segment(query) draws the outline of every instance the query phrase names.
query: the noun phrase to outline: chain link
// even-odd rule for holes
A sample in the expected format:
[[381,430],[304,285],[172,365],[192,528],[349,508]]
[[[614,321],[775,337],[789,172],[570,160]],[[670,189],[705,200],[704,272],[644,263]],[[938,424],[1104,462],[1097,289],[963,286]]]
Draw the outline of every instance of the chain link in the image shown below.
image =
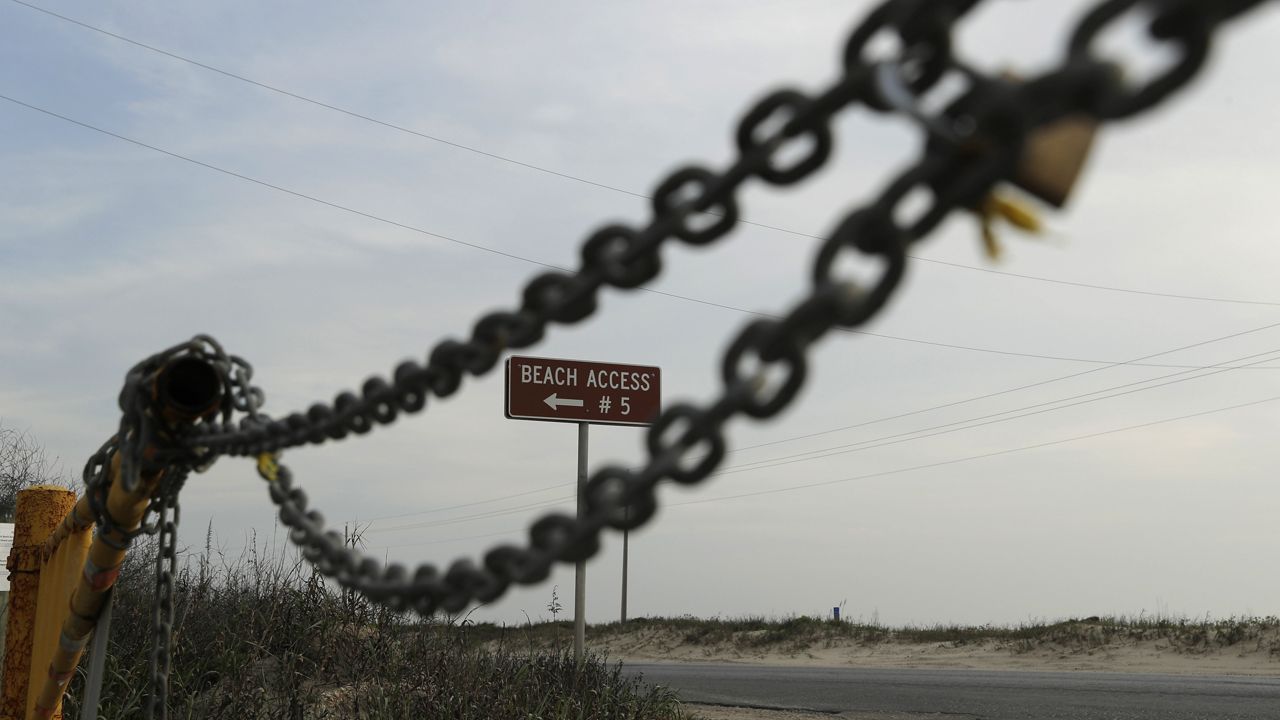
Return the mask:
[[174,585],[176,574],[177,530],[180,519],[180,508],[177,489],[171,486],[163,494],[158,503],[158,529],[156,545],[156,580],[152,611],[152,625],[153,643],[149,668],[150,672],[151,693],[145,708],[145,717],[163,720],[168,717],[167,710],[168,681],[170,671],[174,613]]
[[[1228,9],[1209,2],[1104,2],[1082,20],[1063,66],[1025,83],[987,76],[950,57],[951,27],[975,2],[926,2],[896,0],[882,4],[852,36],[846,48],[844,75],[814,99],[789,88],[768,95],[745,114],[736,136],[740,158],[720,175],[698,166],[678,169],[655,192],[653,221],[643,231],[610,225],[588,239],[578,275],[547,274],[529,283],[521,311],[487,316],[482,322],[499,329],[518,316],[528,320],[523,333],[475,333],[469,342],[447,340],[436,347],[425,370],[398,370],[394,384],[375,379],[365,383],[363,399],[339,395],[333,411],[319,404],[302,416],[237,432],[216,428],[190,436],[187,441],[231,453],[270,453],[286,447],[364,432],[396,416],[385,408],[410,393],[419,409],[428,389],[442,395],[456,391],[463,373],[481,374],[493,366],[499,352],[488,342],[496,337],[506,340],[501,349],[524,346],[550,322],[573,323],[591,314],[600,284],[633,288],[659,272],[658,245],[669,235],[694,244],[710,243],[729,230],[739,214],[733,191],[752,174],[772,184],[794,183],[823,165],[831,151],[830,117],[858,99],[879,110],[891,107],[870,82],[877,65],[864,58],[865,45],[881,30],[898,32],[902,51],[892,63],[914,93],[923,94],[950,69],[968,78],[968,90],[936,119],[918,117],[927,138],[923,157],[896,177],[875,201],[845,217],[818,251],[813,267],[811,293],[782,319],[750,322],[730,344],[722,361],[723,396],[706,408],[681,404],[666,410],[647,432],[648,464],[638,472],[612,466],[596,471],[587,484],[585,518],[551,513],[531,525],[529,546],[503,545],[485,553],[482,566],[463,558],[443,572],[427,563],[413,571],[361,556],[325,525],[287,469],[270,458],[259,464],[291,538],[322,573],[386,606],[428,614],[440,609],[455,613],[473,601],[489,602],[511,585],[542,582],[554,561],[573,562],[595,554],[601,529],[640,527],[656,512],[655,486],[661,478],[694,485],[709,476],[725,454],[724,423],[737,414],[769,419],[790,404],[807,376],[806,349],[834,327],[855,327],[877,314],[905,273],[906,249],[929,233],[955,209],[976,209],[997,183],[1012,178],[1029,132],[1077,113],[1105,120],[1122,118],[1152,107],[1182,85],[1200,68],[1215,24],[1257,3],[1236,2]],[[1184,51],[1165,74],[1135,88],[1123,84],[1116,67],[1091,55],[1091,41],[1120,16],[1139,5],[1152,12],[1152,36],[1174,43]],[[836,272],[842,255],[877,261],[881,273],[868,284],[844,278]],[[809,152],[783,168],[773,160],[785,144],[807,137]],[[912,217],[904,217],[907,197],[922,191],[932,201]],[[688,220],[699,212],[717,218],[695,230]],[[760,127],[781,113],[774,134],[761,138]],[[936,133],[938,124],[964,132]],[[769,384],[762,379],[777,374],[783,379]]]
[[[207,336],[200,336],[147,358],[129,370],[119,401],[122,412],[120,430],[89,458],[82,475],[95,521],[98,540],[126,550],[138,536],[157,535],[154,599],[152,609],[152,654],[149,667],[150,694],[145,703],[144,718],[167,717],[167,699],[173,626],[177,533],[181,510],[177,498],[191,470],[206,470],[217,457],[183,448],[175,440],[176,426],[155,413],[153,395],[160,371],[185,357],[205,363],[216,372],[220,386],[227,388],[216,410],[226,422],[235,411],[255,418],[264,396],[260,390],[249,385],[253,369],[241,358],[227,355],[216,341]],[[163,472],[138,528],[121,528],[106,506],[111,482],[110,466],[117,453],[120,458],[120,482],[124,492],[136,492],[142,473]]]
[[[734,416],[769,419],[790,405],[807,376],[806,350],[832,329],[857,327],[883,309],[904,276],[907,250],[956,210],[977,210],[998,184],[1013,179],[1029,133],[1069,116],[1116,121],[1151,109],[1184,85],[1202,68],[1217,26],[1259,4],[1261,0],[1105,0],[1087,13],[1072,33],[1062,65],[1025,82],[986,74],[953,57],[952,28],[980,0],[889,0],[877,7],[851,35],[844,51],[840,77],[815,96],[790,87],[767,94],[744,114],[734,135],[739,157],[720,173],[694,164],[674,171],[653,192],[651,221],[641,229],[615,224],[598,229],[582,245],[579,271],[542,273],[524,286],[519,307],[486,314],[475,323],[468,340],[447,339],[434,346],[424,364],[406,360],[389,377],[370,377],[357,393],[346,392],[277,421],[260,412],[265,394],[251,384],[252,368],[204,335],[152,357],[130,370],[121,394],[121,431],[90,459],[85,471],[86,486],[100,523],[112,522],[104,510],[106,468],[113,453],[121,452],[123,481],[132,488],[141,470],[166,469],[174,476],[151,502],[157,520],[133,532],[159,532],[151,706],[163,718],[172,624],[178,489],[188,471],[202,469],[221,455],[254,456],[291,539],[319,572],[391,609],[429,614],[496,599],[511,585],[544,581],[553,563],[589,559],[598,549],[602,529],[633,529],[646,523],[657,510],[655,487],[661,479],[698,485],[712,473],[725,454],[724,426]],[[594,472],[586,485],[584,517],[550,513],[531,525],[528,546],[505,544],[488,551],[480,564],[461,558],[442,571],[427,563],[413,570],[359,554],[325,523],[276,454],[284,449],[362,434],[424,408],[429,394],[442,399],[458,391],[465,376],[492,371],[504,352],[537,344],[551,323],[574,324],[594,314],[601,288],[635,289],[661,273],[661,245],[673,238],[694,245],[710,244],[728,233],[741,215],[735,193],[751,177],[779,186],[800,182],[826,163],[833,149],[832,119],[855,102],[879,112],[903,112],[921,127],[925,140],[920,158],[895,177],[875,200],[843,217],[815,255],[809,294],[780,319],[753,320],[730,342],[721,361],[722,395],[706,407],[681,403],[667,409],[647,431],[648,462],[638,470],[609,465]],[[184,355],[210,362],[226,390],[216,416],[175,428],[152,414],[148,387],[160,367]],[[1117,64],[1095,56],[1094,42],[1123,16],[1145,10],[1151,37],[1176,49],[1176,58],[1157,76],[1129,84]],[[953,71],[965,80],[966,90],[939,113],[929,116],[914,110],[942,77]],[[867,53],[875,38],[887,33],[897,39],[897,55],[876,60]],[[847,278],[840,269],[851,261],[874,266],[871,281]],[[909,213],[912,195],[929,197],[924,207]]]

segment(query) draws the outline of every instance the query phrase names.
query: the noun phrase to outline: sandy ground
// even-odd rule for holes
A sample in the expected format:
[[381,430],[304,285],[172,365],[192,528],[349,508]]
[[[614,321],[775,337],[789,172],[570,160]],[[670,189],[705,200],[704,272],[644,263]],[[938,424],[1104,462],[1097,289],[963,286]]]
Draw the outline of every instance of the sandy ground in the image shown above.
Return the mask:
[[[1068,644],[985,641],[961,643],[841,642],[820,641],[812,646],[762,650],[753,649],[743,642],[709,645],[685,643],[680,634],[660,628],[590,639],[591,648],[625,663],[680,662],[739,663],[790,666],[882,668],[952,668],[1025,671],[1090,671],[1203,675],[1255,675],[1280,676],[1280,655],[1273,650],[1280,645],[1279,631],[1222,648],[1208,644],[1191,648],[1166,639],[1138,640],[1130,638],[1105,642],[1088,634]],[[693,717],[709,720],[817,720],[822,717],[847,720],[918,720],[923,716],[898,713],[822,713],[686,704]]]
[[853,712],[836,714],[813,712],[768,710],[692,704],[683,706],[701,720],[813,720],[826,719],[849,720],[922,720],[930,715],[893,713],[863,713]]
[[725,644],[708,646],[685,643],[674,633],[657,630],[592,641],[592,649],[606,651],[611,660],[630,662],[728,662],[791,666],[888,668],[951,668],[1034,671],[1089,671],[1209,675],[1280,675],[1280,656],[1271,653],[1272,641],[1280,638],[1265,637],[1224,648],[1190,648],[1174,646],[1166,639],[1104,643],[1041,644],[1030,648],[1015,643],[991,641],[963,643],[913,644],[892,642],[871,644],[849,643],[761,651]]

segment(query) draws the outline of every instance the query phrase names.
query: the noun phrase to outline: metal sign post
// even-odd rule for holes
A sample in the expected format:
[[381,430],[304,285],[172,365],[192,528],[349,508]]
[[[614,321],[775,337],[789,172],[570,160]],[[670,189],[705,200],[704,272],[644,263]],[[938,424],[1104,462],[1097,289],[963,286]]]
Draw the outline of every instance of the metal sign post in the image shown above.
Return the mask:
[[[661,373],[658,367],[559,359],[512,356],[506,362],[504,415],[516,419],[576,423],[578,427],[578,473],[576,515],[581,520],[585,514],[584,497],[587,478],[588,424],[650,426],[660,413]],[[585,560],[576,563],[574,625],[576,662],[580,663],[584,660],[586,591]],[[628,545],[628,533],[623,533],[622,621],[626,621]]]
[[[621,580],[621,601],[620,624],[625,624],[627,617],[627,598],[628,590],[627,586],[628,578],[629,529],[624,529],[623,534],[622,575]],[[629,508],[627,514],[629,517]]]
[[[574,622],[575,641],[574,646],[576,664],[581,665],[584,659],[585,630],[586,578],[585,560],[578,560],[575,565],[575,599]],[[579,520],[585,516],[584,497],[587,478],[588,438],[589,423],[583,422],[578,424],[578,473],[576,514]]]

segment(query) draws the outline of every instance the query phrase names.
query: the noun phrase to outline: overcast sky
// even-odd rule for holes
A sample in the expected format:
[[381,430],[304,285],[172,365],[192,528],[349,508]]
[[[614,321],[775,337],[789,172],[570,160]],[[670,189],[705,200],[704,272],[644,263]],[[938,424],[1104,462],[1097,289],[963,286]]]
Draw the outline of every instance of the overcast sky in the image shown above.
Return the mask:
[[[541,268],[391,223],[554,264],[574,265],[580,240],[605,221],[645,222],[648,201],[592,183],[645,194],[678,162],[726,163],[737,118],[762,92],[787,84],[814,91],[834,77],[844,38],[870,4],[805,0],[789,2],[147,3],[36,2],[74,20],[286,91],[467,147],[590,181],[576,181],[355,118],[182,61],[7,0],[0,0],[0,95],[226,171],[220,172],[3,100],[0,112],[0,423],[29,431],[74,475],[119,421],[116,400],[126,368],[151,353],[203,331],[253,363],[273,415],[307,407],[467,330],[482,312],[518,303],[520,285]],[[1221,31],[1210,63],[1190,88],[1154,113],[1104,131],[1067,211],[1047,214],[1050,237],[1030,240],[1006,230],[1003,262],[986,260],[973,219],[957,215],[917,249],[899,294],[864,336],[836,333],[813,349],[811,379],[791,409],[772,423],[733,422],[725,473],[694,489],[664,487],[658,518],[632,536],[630,615],[816,615],[844,602],[846,616],[895,623],[1006,623],[1100,614],[1280,614],[1278,427],[1280,384],[1280,253],[1274,212],[1280,176],[1278,14],[1269,8]],[[284,459],[331,523],[360,522],[370,552],[398,561],[446,563],[521,535],[536,513],[571,505],[577,434],[573,425],[504,419],[500,370],[423,412],[359,439],[289,452]],[[665,404],[716,396],[720,351],[752,311],[781,312],[806,290],[816,239],[743,225],[711,248],[668,247],[655,289],[703,301],[606,290],[597,316],[520,354],[661,366]],[[853,109],[837,123],[837,154],[814,179],[786,192],[751,184],[742,196],[746,219],[819,236],[919,153],[920,133],[905,121]],[[990,0],[962,26],[958,49],[983,67],[1032,73],[1059,58],[1070,26],[1086,4]],[[225,458],[182,492],[183,543],[198,549],[209,522],[226,557],[281,536],[265,489],[248,460]],[[516,590],[473,617],[512,622],[544,616],[553,585],[570,608],[573,567],[560,568],[544,585]],[[618,617],[621,541],[611,534],[589,569],[589,620]],[[641,459],[642,429],[592,427],[591,465]],[[1155,50],[1118,37],[1115,52],[1149,72]],[[1110,365],[1236,335],[1127,366]],[[1226,373],[1186,368],[1249,363]]]

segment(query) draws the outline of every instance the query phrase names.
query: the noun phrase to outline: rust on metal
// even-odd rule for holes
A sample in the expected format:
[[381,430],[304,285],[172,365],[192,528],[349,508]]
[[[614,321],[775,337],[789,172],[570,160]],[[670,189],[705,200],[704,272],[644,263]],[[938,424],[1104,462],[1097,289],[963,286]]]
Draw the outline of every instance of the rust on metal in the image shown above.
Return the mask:
[[[42,632],[35,637],[36,648],[45,649],[30,660],[30,684],[39,691],[27,693],[26,713],[37,718],[59,718],[62,697],[120,573],[129,543],[141,524],[165,473],[163,469],[152,470],[130,469],[138,476],[123,478],[121,451],[115,451],[107,462],[105,508],[94,508],[85,497],[60,514],[61,521],[42,547],[46,561],[42,573],[58,580],[40,584],[39,608],[46,608],[56,623],[36,623],[41,632],[48,626],[54,634]],[[206,359],[181,357],[168,362],[145,381],[154,416],[162,420],[157,430],[162,443],[170,441],[169,432],[217,412],[223,394],[222,377]],[[143,461],[157,461],[159,448],[153,443],[135,450]],[[90,530],[96,518],[102,518],[102,526],[91,536]]]
[[72,491],[56,486],[40,485],[20,491],[16,498],[14,541],[12,550],[6,564],[10,571],[10,591],[5,640],[5,656],[3,677],[0,681],[0,720],[25,718],[29,691],[41,564],[40,559],[45,543],[75,504],[75,495]]
[[[120,477],[121,457],[117,454],[112,457],[109,468],[110,480],[106,509],[112,520],[112,528],[104,533],[107,537],[93,536],[91,542],[87,530],[67,537],[72,538],[82,537],[87,546],[87,555],[68,552],[67,557],[77,576],[69,603],[59,603],[59,607],[64,607],[59,624],[59,637],[42,643],[52,651],[43,658],[45,670],[38,694],[33,693],[30,699],[29,711],[39,718],[58,718],[61,699],[79,661],[88,638],[95,626],[124,560],[129,532],[140,526],[150,501],[162,477],[162,472],[142,476],[132,492],[126,491]],[[72,550],[70,541],[65,539],[59,549],[59,553]],[[50,564],[58,561],[56,554]],[[50,715],[39,714],[52,710]]]
[[88,497],[83,495],[76,503],[70,512],[65,515],[59,525],[44,543],[41,555],[41,561],[47,561],[54,553],[62,541],[72,534],[85,530],[93,526],[94,522],[93,513]]

